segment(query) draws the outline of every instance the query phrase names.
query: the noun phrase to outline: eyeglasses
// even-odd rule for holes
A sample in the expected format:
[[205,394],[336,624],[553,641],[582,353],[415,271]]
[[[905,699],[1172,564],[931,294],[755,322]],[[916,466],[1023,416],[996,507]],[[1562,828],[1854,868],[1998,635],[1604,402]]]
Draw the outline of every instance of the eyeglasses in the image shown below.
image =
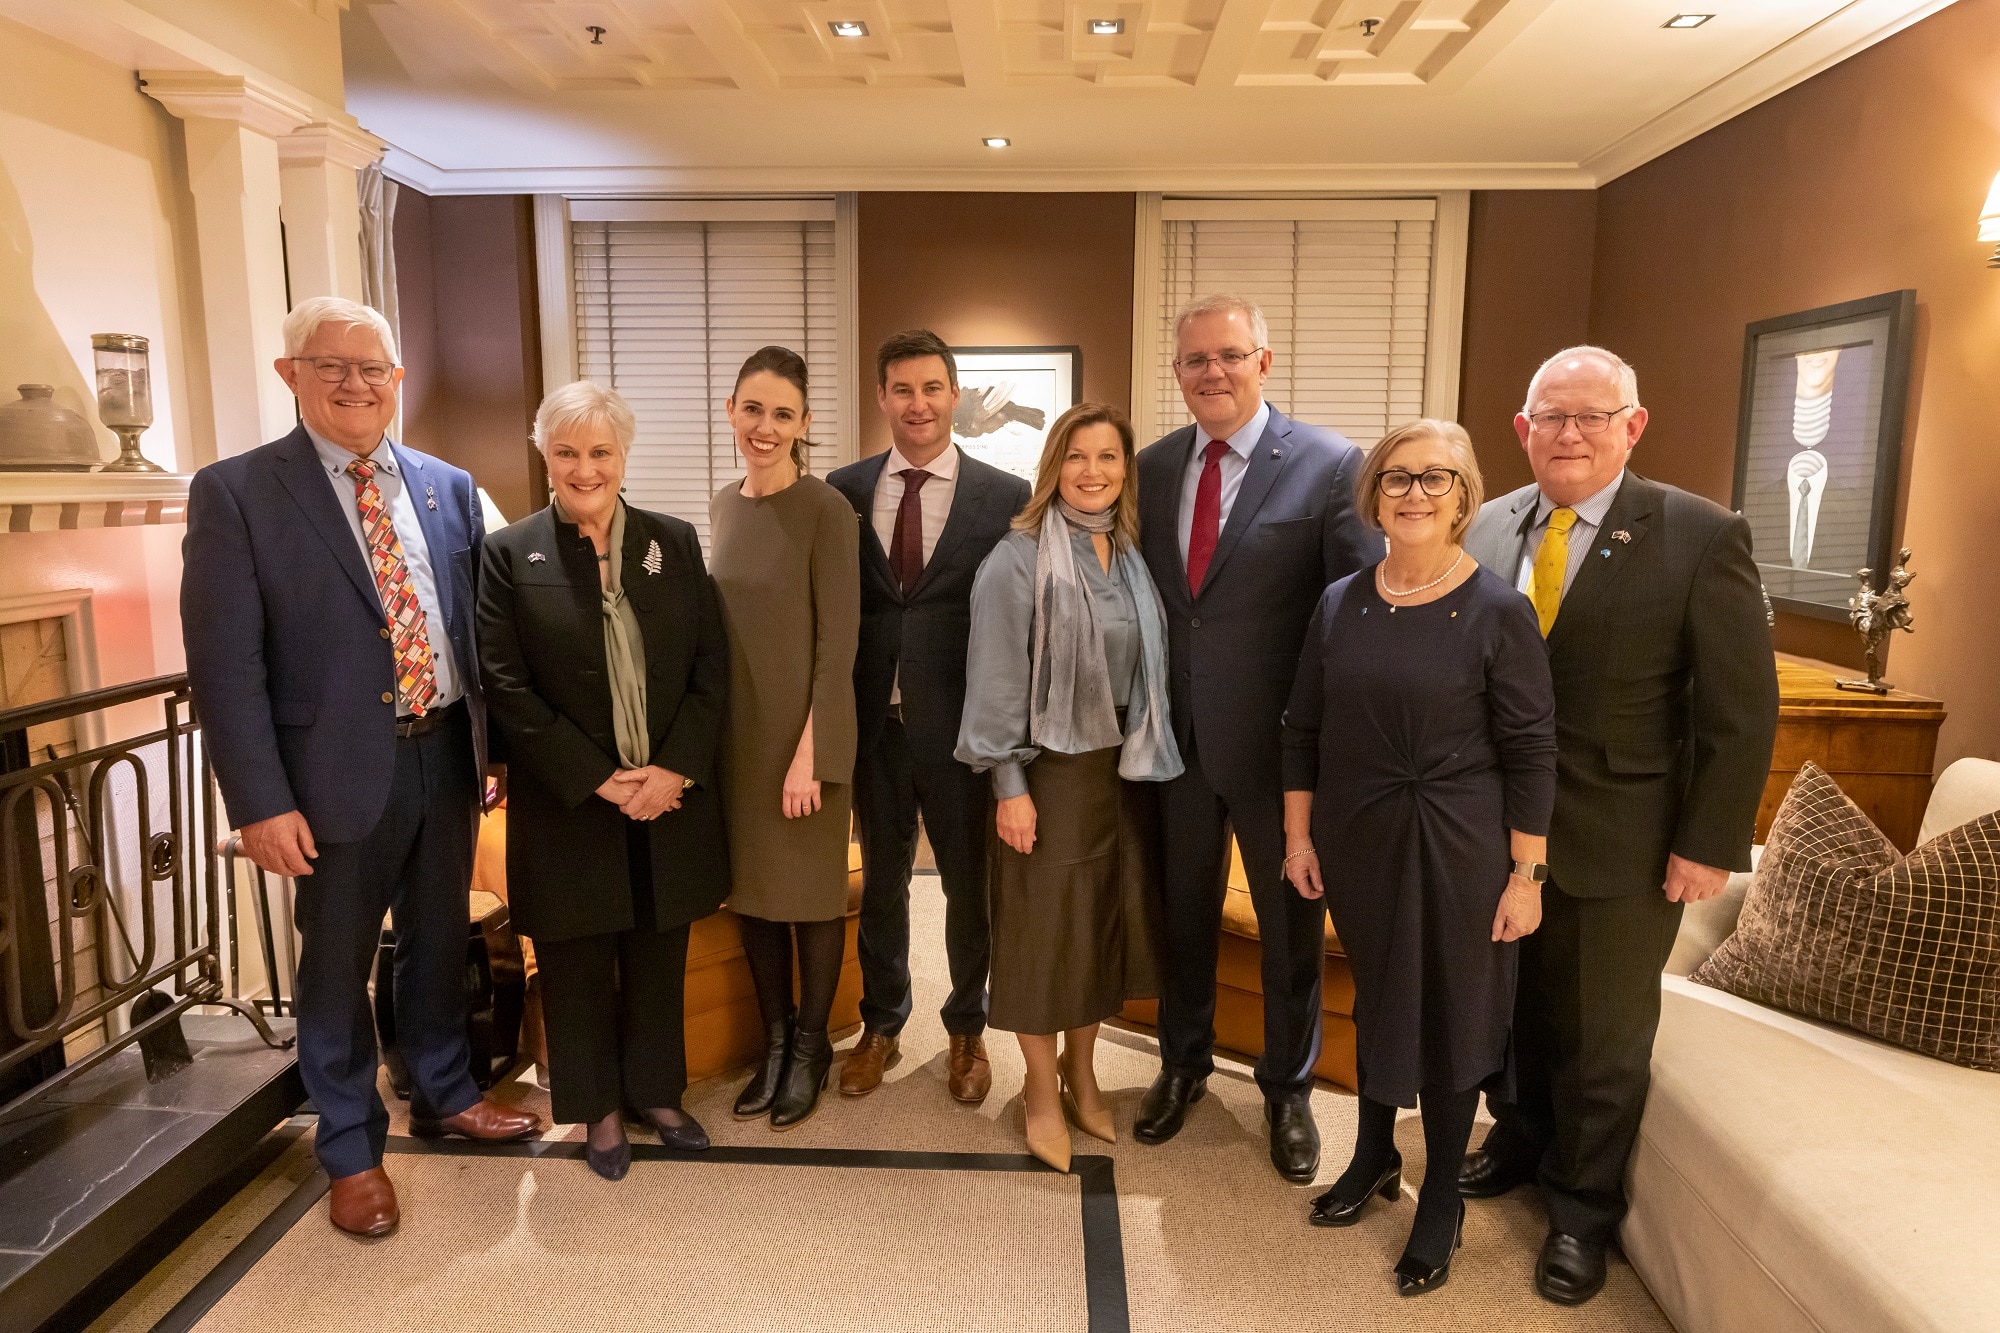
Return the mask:
[[1191,376],[1202,374],[1214,363],[1219,362],[1226,371],[1233,371],[1260,355],[1266,349],[1259,347],[1246,352],[1229,350],[1213,356],[1206,355],[1194,356],[1177,359],[1173,364],[1180,373]]
[[331,384],[344,383],[350,367],[356,368],[363,382],[373,386],[382,386],[390,381],[396,368],[395,363],[375,360],[351,360],[329,357],[310,358],[292,357],[292,361],[309,363],[321,381]]
[[1613,418],[1619,414],[1632,409],[1630,404],[1616,409],[1569,414],[1550,412],[1529,414],[1527,418],[1534,430],[1547,433],[1560,433],[1569,421],[1574,421],[1583,434],[1598,434],[1607,429]]
[[1463,476],[1456,470],[1438,467],[1424,470],[1420,475],[1401,468],[1386,469],[1377,476],[1376,485],[1383,494],[1393,498],[1401,498],[1409,493],[1413,484],[1420,484],[1425,495],[1435,498],[1448,495]]

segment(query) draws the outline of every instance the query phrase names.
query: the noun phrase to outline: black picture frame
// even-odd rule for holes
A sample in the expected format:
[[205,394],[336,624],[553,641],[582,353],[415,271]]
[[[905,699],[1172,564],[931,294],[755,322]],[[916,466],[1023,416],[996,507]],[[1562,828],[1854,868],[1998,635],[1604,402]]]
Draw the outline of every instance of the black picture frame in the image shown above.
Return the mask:
[[1895,515],[1914,333],[1916,292],[1905,289],[1749,323],[1746,327],[1732,504],[1751,524],[1755,559],[1772,604],[1781,611],[1846,622],[1859,568],[1868,568],[1877,587],[1893,562]]
[[[960,382],[960,408],[953,425],[953,438],[963,451],[1032,482],[1049,427],[1062,412],[1081,401],[1082,356],[1078,345],[953,346]],[[996,424],[991,417],[973,426],[970,419],[980,404],[981,390],[1015,383],[1024,391],[1019,406],[1027,410],[1023,419]]]

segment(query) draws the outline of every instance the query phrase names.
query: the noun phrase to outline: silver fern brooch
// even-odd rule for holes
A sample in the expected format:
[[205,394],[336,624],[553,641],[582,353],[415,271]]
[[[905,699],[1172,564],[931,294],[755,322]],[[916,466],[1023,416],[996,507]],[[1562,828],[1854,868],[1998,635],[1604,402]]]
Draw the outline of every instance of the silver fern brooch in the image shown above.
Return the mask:
[[661,573],[663,562],[663,554],[657,540],[649,540],[647,551],[642,563],[642,567],[648,575],[657,575]]

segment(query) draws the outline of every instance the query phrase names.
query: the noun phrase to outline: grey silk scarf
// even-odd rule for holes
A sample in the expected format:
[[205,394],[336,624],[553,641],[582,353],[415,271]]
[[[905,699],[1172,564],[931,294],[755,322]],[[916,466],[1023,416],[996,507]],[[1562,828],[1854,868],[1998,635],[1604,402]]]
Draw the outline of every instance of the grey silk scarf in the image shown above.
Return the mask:
[[622,587],[622,551],[626,522],[626,509],[621,499],[617,504],[607,537],[608,577],[602,585],[603,635],[616,745],[621,763],[628,768],[642,768],[650,762],[645,681],[645,657],[643,641],[635,613]]
[[1093,534],[1112,532],[1116,506],[1097,514],[1080,512],[1058,497],[1045,513],[1037,547],[1030,701],[1030,739],[1038,747],[1075,755],[1120,744],[1119,774],[1130,781],[1165,781],[1181,775],[1184,767],[1168,723],[1164,611],[1143,561],[1131,546],[1115,542],[1114,560],[1135,604],[1141,639],[1140,679],[1131,698],[1121,736],[1109,678],[1102,635],[1090,589],[1077,567],[1070,535],[1071,525]]

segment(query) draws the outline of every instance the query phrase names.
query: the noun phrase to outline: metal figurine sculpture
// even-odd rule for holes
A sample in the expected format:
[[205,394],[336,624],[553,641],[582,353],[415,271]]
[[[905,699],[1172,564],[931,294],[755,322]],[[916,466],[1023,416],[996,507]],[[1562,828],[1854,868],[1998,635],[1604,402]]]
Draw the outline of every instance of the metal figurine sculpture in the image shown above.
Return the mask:
[[1887,695],[1893,687],[1881,679],[1881,649],[1889,634],[1897,630],[1910,631],[1913,627],[1908,600],[1903,591],[1915,577],[1906,567],[1911,557],[1910,549],[1904,548],[1899,552],[1897,565],[1889,573],[1884,587],[1878,592],[1872,585],[1872,570],[1864,567],[1856,573],[1862,587],[1850,601],[1850,621],[1866,641],[1867,680],[1836,680],[1837,688]]

